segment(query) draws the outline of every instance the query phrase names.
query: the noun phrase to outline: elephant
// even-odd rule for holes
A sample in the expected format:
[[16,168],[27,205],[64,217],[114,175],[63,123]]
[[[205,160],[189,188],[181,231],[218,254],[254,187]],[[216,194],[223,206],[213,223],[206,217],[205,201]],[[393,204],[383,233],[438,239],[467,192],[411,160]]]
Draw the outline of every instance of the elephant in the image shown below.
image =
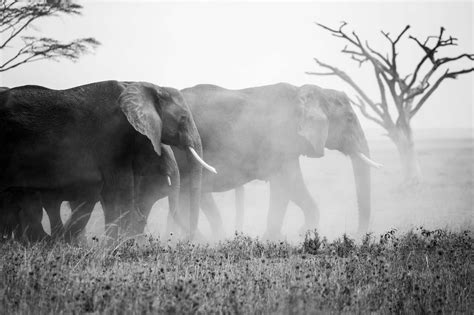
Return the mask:
[[103,203],[107,234],[113,239],[117,238],[120,232],[130,233],[137,230],[140,221],[135,206],[135,186],[134,162],[143,149],[147,156],[152,149],[157,156],[162,156],[162,143],[179,147],[187,152],[187,166],[192,174],[189,186],[191,217],[198,215],[201,191],[202,166],[212,168],[201,159],[202,145],[192,114],[180,92],[171,88],[160,87],[146,82],[129,82],[105,81],[85,85],[65,90],[54,90],[36,86],[24,86],[10,89],[0,93],[0,142],[3,148],[0,154],[0,163],[3,167],[0,173],[0,192],[11,189],[32,191],[47,196],[61,196],[62,200],[80,200],[91,203],[101,199]]
[[[305,229],[318,227],[319,211],[304,182],[299,162],[300,155],[317,158],[324,156],[324,149],[337,150],[351,158],[355,180],[359,217],[358,231],[363,234],[368,230],[371,207],[370,167],[381,166],[370,159],[369,148],[362,128],[350,104],[349,98],[342,92],[311,85],[305,85],[298,87],[284,83],[272,85],[236,90],[230,90],[213,85],[198,85],[181,91],[193,114],[202,141],[204,159],[217,168],[218,174],[203,173],[201,207],[217,234],[222,234],[222,220],[210,193],[225,191],[240,187],[253,179],[268,180],[270,184],[270,202],[266,235],[271,238],[280,235],[284,214],[290,200],[294,202],[303,210],[305,217]],[[174,150],[180,171],[182,187],[186,187],[190,172],[185,163],[185,152],[180,148]],[[188,198],[186,190],[180,193],[180,203]],[[237,199],[244,193],[237,191]],[[184,213],[190,210],[183,207]]]

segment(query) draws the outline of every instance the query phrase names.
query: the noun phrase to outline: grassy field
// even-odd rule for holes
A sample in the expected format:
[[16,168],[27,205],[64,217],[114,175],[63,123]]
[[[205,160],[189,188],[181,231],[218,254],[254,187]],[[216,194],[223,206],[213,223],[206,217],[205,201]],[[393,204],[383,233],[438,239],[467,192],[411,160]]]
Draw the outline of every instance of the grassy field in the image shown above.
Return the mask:
[[62,243],[25,246],[11,241],[0,243],[0,314],[19,313],[43,314],[50,313],[169,313],[173,314],[192,313],[298,313],[359,312],[396,313],[471,312],[474,306],[473,287],[473,239],[469,232],[452,233],[442,230],[430,231],[420,228],[400,236],[392,230],[379,237],[367,237],[357,246],[352,239],[344,236],[331,242],[310,233],[298,247],[285,242],[268,243],[240,235],[213,246],[199,245],[179,242],[173,245],[151,238],[139,246],[131,240],[106,248],[94,240],[91,245],[72,247]]
[[[371,236],[356,241],[350,237],[357,227],[357,214],[351,167],[346,158],[336,152],[328,151],[324,159],[301,159],[305,180],[320,207],[321,215],[319,234],[300,235],[296,232],[303,223],[302,212],[292,204],[288,210],[283,231],[287,236],[286,241],[271,243],[258,240],[265,228],[268,203],[268,185],[264,182],[253,182],[246,186],[246,213],[243,236],[233,234],[234,212],[232,191],[215,195],[221,208],[228,238],[209,245],[182,242],[162,233],[167,214],[165,201],[160,201],[155,206],[147,227],[150,238],[138,243],[128,239],[109,248],[101,244],[103,217],[98,205],[88,226],[88,244],[72,246],[63,243],[26,245],[10,241],[0,243],[0,314],[79,312],[137,313],[148,312],[173,313],[322,313],[332,312],[421,313],[430,312],[469,313],[474,309],[473,228],[473,139],[464,137],[431,137],[417,140],[420,161],[423,173],[423,184],[408,190],[399,186],[401,180],[397,152],[387,140],[371,139],[372,157],[385,165],[384,169],[373,173],[373,211],[371,219]],[[199,228],[210,236],[210,228],[202,215]]]

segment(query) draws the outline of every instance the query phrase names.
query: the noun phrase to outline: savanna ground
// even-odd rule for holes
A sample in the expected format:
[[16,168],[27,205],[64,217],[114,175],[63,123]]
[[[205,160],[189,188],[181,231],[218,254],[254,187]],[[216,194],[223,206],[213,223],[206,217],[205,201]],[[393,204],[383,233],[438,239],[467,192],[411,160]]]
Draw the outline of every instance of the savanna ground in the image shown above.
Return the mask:
[[[32,313],[87,312],[130,313],[152,312],[171,313],[319,313],[336,312],[419,313],[430,312],[469,313],[474,309],[473,286],[474,273],[473,264],[473,143],[472,136],[464,137],[450,134],[443,137],[440,133],[419,139],[418,146],[424,179],[423,185],[409,190],[401,188],[397,153],[388,141],[371,139],[372,157],[385,165],[385,169],[373,173],[373,212],[371,222],[372,234],[361,240],[353,240],[350,235],[356,228],[357,215],[351,168],[346,158],[335,152],[327,152],[326,158],[318,160],[302,159],[305,180],[321,208],[321,222],[319,235],[312,233],[302,236],[296,232],[303,222],[302,214],[293,204],[289,207],[283,231],[288,237],[286,241],[269,243],[258,239],[265,227],[268,191],[266,183],[256,182],[247,185],[246,213],[244,232],[251,236],[235,235],[232,231],[234,214],[232,193],[216,194],[230,238],[211,245],[181,242],[168,235],[157,238],[164,227],[165,203],[158,202],[147,227],[153,236],[139,244],[131,240],[120,242],[112,247],[105,247],[95,236],[100,234],[101,215],[97,208],[88,229],[89,244],[71,246],[63,243],[27,245],[10,241],[0,243],[0,313]],[[210,231],[203,217],[199,225],[206,234]]]

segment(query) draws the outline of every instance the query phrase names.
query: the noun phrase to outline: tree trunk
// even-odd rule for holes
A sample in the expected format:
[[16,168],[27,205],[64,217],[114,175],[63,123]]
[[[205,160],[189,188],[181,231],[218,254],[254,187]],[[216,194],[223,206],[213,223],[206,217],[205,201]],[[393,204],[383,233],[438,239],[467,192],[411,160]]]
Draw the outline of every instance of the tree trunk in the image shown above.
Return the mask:
[[399,155],[401,163],[403,174],[403,179],[405,184],[417,184],[421,182],[421,169],[418,161],[418,157],[416,151],[415,146],[412,135],[411,127],[407,127],[403,128],[398,127],[396,131],[391,133],[390,137],[396,145]]

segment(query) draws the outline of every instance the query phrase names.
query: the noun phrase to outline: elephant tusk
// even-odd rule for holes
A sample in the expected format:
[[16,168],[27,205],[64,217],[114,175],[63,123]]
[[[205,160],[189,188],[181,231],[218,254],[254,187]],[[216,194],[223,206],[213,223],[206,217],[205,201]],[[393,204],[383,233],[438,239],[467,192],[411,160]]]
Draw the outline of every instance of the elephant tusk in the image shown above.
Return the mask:
[[168,185],[171,186],[172,184],[170,176],[167,176]]
[[197,153],[192,147],[188,147],[188,148],[196,160],[205,168],[213,173],[217,174],[217,173],[216,169],[205,162]]
[[383,167],[383,165],[374,161],[370,159],[362,153],[358,152],[357,154],[360,159],[361,157],[362,161],[363,161],[370,166],[378,169],[382,167]]

